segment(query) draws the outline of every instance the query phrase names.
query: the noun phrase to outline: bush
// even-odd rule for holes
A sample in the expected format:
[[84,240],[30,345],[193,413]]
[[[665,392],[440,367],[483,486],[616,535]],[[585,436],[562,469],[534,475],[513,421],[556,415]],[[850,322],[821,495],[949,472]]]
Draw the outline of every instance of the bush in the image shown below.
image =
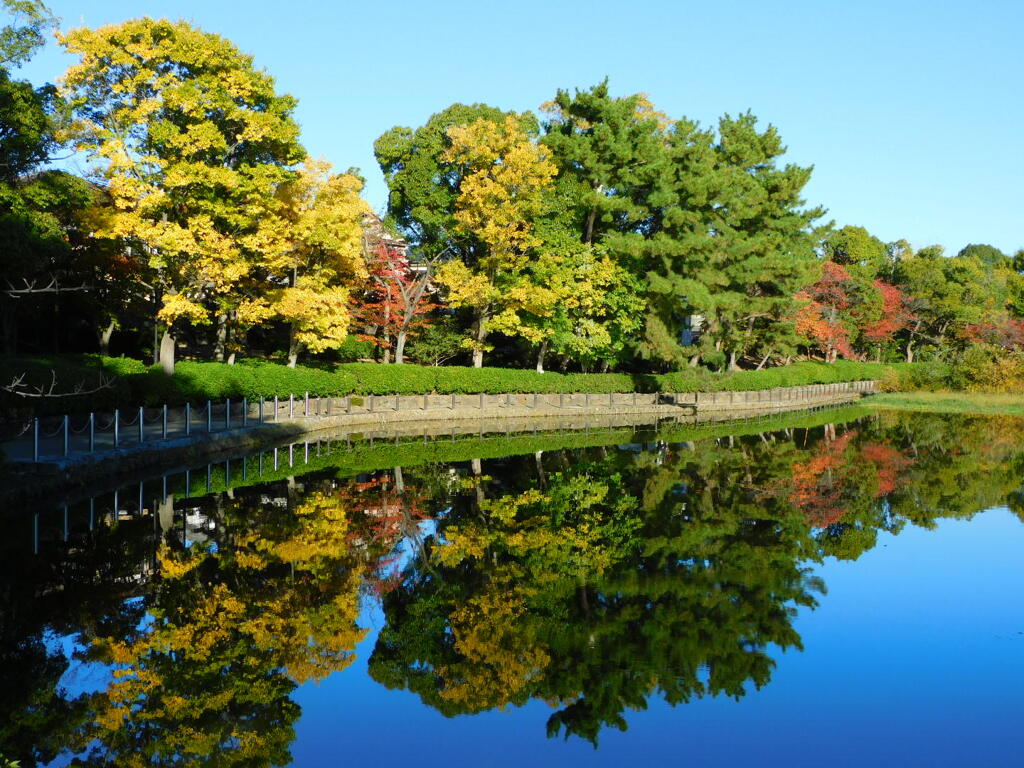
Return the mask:
[[1000,348],[986,344],[972,344],[962,354],[957,362],[952,368],[949,379],[956,387],[973,391],[992,392],[1020,392],[1024,387],[1024,354],[1017,352],[1008,352]]
[[[565,374],[506,368],[436,367],[367,363],[347,363],[325,368],[295,367],[249,359],[238,364],[180,361],[172,378],[138,360],[85,355],[3,359],[0,363],[0,373],[6,382],[24,372],[28,383],[47,386],[55,370],[59,388],[66,391],[80,382],[90,389],[104,376],[115,378],[113,387],[89,395],[49,399],[30,399],[0,392],[0,403],[10,417],[109,410],[115,407],[198,404],[207,400],[299,396],[308,391],[311,396],[448,394],[557,393],[674,392],[748,390],[883,378],[885,386],[903,389],[934,389],[945,385],[953,377],[948,366],[936,363],[895,364],[891,365],[842,361],[831,365],[809,361],[772,369],[715,374],[703,369],[687,369],[666,374]],[[1010,367],[1003,352],[995,361],[991,352],[969,350],[956,370],[965,387],[1011,389],[1024,380],[1024,359],[1017,355]]]

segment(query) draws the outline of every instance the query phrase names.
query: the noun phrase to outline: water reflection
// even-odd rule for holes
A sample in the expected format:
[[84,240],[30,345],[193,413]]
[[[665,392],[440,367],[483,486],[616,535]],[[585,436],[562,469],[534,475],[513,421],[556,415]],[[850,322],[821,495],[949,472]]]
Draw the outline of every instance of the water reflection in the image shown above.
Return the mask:
[[[374,471],[348,478],[328,456],[306,475],[275,455],[127,488],[41,514],[41,530],[7,538],[2,560],[0,616],[0,754],[31,766],[74,754],[82,765],[287,765],[299,709],[291,696],[297,686],[345,671],[365,633],[360,608],[380,602],[385,620],[368,663],[377,683],[416,693],[424,704],[452,717],[542,700],[552,707],[547,732],[597,741],[603,728],[627,728],[627,715],[657,696],[674,705],[709,696],[741,697],[771,681],[774,651],[802,647],[792,623],[797,609],[827,598],[814,566],[828,555],[853,560],[876,543],[876,535],[1004,504],[1021,513],[1024,421],[897,414],[853,421],[709,436],[671,430],[603,446],[447,463],[439,452],[379,447]],[[285,474],[269,482],[255,482],[272,461]]]

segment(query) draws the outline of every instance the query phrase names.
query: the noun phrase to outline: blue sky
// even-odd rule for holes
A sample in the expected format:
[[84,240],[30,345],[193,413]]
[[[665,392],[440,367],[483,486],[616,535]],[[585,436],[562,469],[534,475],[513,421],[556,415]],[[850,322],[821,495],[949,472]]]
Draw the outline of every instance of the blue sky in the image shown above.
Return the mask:
[[[394,124],[419,126],[433,113],[454,102],[487,102],[506,109],[534,109],[561,88],[588,87],[608,75],[615,93],[646,92],[662,111],[712,124],[721,114],[751,110],[763,121],[778,125],[793,162],[815,165],[807,202],[826,206],[836,223],[862,225],[886,241],[906,237],[917,247],[937,242],[953,252],[970,242],[988,242],[1008,252],[1024,246],[1024,101],[1021,97],[1024,51],[1018,38],[1024,26],[1024,4],[1018,0],[803,2],[605,2],[601,0],[561,2],[352,2],[256,0],[50,0],[65,28],[115,22],[145,14],[184,19],[229,38],[275,76],[281,89],[298,97],[304,142],[311,155],[325,157],[341,169],[357,165],[368,179],[367,196],[374,207],[383,208],[387,192],[372,155],[372,140]],[[55,80],[69,62],[53,43],[22,71],[32,81]]]

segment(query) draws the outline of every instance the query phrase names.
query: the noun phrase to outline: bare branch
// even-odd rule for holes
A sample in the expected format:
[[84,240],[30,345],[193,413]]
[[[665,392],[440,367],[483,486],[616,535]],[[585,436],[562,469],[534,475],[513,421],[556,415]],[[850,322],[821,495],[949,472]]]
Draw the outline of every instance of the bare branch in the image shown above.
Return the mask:
[[57,392],[57,382],[56,371],[51,369],[51,381],[49,385],[30,385],[25,382],[26,373],[15,376],[8,385],[0,385],[0,390],[14,394],[20,397],[45,398],[58,398],[92,394],[99,391],[113,388],[115,379],[100,374],[99,384],[88,390],[84,381],[78,382],[71,391],[63,392]]

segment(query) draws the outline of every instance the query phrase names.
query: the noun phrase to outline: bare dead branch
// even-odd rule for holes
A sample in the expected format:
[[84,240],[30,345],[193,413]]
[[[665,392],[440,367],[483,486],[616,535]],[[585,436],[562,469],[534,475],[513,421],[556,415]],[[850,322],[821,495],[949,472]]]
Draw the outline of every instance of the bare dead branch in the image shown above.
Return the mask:
[[25,382],[26,373],[15,376],[7,385],[0,385],[0,390],[8,392],[20,397],[41,398],[58,398],[92,394],[104,390],[113,388],[115,379],[100,374],[99,384],[87,390],[85,381],[78,382],[71,391],[57,392],[57,380],[56,371],[51,369],[51,380],[49,385],[31,385]]

